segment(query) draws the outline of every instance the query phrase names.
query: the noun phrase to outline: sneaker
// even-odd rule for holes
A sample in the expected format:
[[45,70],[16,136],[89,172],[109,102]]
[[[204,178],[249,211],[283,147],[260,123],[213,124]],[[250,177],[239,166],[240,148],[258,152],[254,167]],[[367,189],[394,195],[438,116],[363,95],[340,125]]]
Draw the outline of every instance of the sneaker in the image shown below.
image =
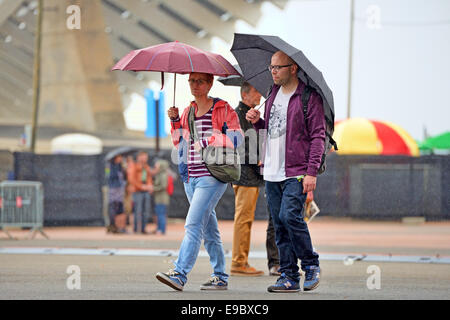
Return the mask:
[[246,266],[240,267],[232,267],[230,271],[230,274],[234,276],[260,276],[264,275],[264,271],[260,270],[258,270],[255,268],[247,264]]
[[155,277],[161,282],[167,285],[176,290],[181,291],[182,291],[184,287],[184,283],[181,279],[181,274],[172,270],[169,270],[169,272],[165,273],[158,272]]
[[202,285],[201,285],[200,289],[203,290],[227,290],[228,285],[226,281],[222,280],[218,277],[216,276],[214,276],[210,278],[208,282]]
[[281,276],[281,272],[279,270],[280,266],[276,265],[274,266],[272,266],[269,270],[269,275],[272,276]]
[[310,291],[315,289],[318,287],[320,280],[320,276],[321,270],[319,266],[307,266],[304,271],[305,272],[304,291]]
[[298,282],[293,281],[285,277],[281,276],[282,277],[279,277],[275,285],[268,287],[268,292],[275,292],[273,293],[283,292],[287,293],[288,292],[298,292],[300,291],[300,287]]

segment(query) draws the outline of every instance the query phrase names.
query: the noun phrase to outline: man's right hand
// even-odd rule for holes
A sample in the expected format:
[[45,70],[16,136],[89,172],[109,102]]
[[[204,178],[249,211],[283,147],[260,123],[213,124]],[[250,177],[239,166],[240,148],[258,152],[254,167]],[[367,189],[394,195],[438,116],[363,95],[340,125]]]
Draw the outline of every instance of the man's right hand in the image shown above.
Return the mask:
[[174,107],[172,107],[168,109],[168,115],[171,120],[176,120],[179,116],[179,112],[178,108]]
[[260,112],[257,110],[253,108],[254,109],[250,109],[246,114],[246,120],[254,124],[259,121],[260,117]]

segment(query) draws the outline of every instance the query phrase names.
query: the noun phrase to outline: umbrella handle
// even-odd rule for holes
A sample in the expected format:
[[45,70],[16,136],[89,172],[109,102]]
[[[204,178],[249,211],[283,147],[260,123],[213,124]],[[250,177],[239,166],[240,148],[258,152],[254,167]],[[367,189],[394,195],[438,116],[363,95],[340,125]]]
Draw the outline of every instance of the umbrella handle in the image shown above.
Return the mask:
[[175,105],[176,93],[176,73],[174,73],[174,87],[173,102],[173,107],[177,106]]
[[264,105],[266,104],[267,100],[267,98],[264,102],[264,103],[254,109],[258,110]]
[[274,86],[271,86],[269,93],[266,99],[263,104],[259,105],[261,106],[256,107],[256,110],[259,110],[263,105],[264,107],[271,96],[272,92],[272,87]]

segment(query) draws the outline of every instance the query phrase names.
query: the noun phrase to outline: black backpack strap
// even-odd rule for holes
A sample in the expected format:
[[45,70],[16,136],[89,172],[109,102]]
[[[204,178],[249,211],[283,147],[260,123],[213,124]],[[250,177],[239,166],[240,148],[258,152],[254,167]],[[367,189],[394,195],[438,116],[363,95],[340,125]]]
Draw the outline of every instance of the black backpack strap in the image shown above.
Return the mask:
[[311,95],[313,89],[310,86],[306,85],[301,96],[302,103],[303,107],[304,123],[305,123],[306,131],[308,132],[307,116],[308,114],[308,105]]

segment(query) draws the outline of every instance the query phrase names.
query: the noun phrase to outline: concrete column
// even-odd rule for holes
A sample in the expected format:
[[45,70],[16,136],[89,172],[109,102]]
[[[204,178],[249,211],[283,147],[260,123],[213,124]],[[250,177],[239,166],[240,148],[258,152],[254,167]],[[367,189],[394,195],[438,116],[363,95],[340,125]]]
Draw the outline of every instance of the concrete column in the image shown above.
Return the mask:
[[[45,0],[43,14],[41,73],[41,91],[39,119],[39,125],[48,125],[62,127],[71,127],[77,130],[98,131],[123,131],[125,127],[122,104],[117,82],[114,74],[110,70],[113,64],[113,60],[104,22],[101,0]],[[73,12],[67,13],[67,8],[72,5],[80,7],[80,29],[69,29],[66,21],[73,21]]]

